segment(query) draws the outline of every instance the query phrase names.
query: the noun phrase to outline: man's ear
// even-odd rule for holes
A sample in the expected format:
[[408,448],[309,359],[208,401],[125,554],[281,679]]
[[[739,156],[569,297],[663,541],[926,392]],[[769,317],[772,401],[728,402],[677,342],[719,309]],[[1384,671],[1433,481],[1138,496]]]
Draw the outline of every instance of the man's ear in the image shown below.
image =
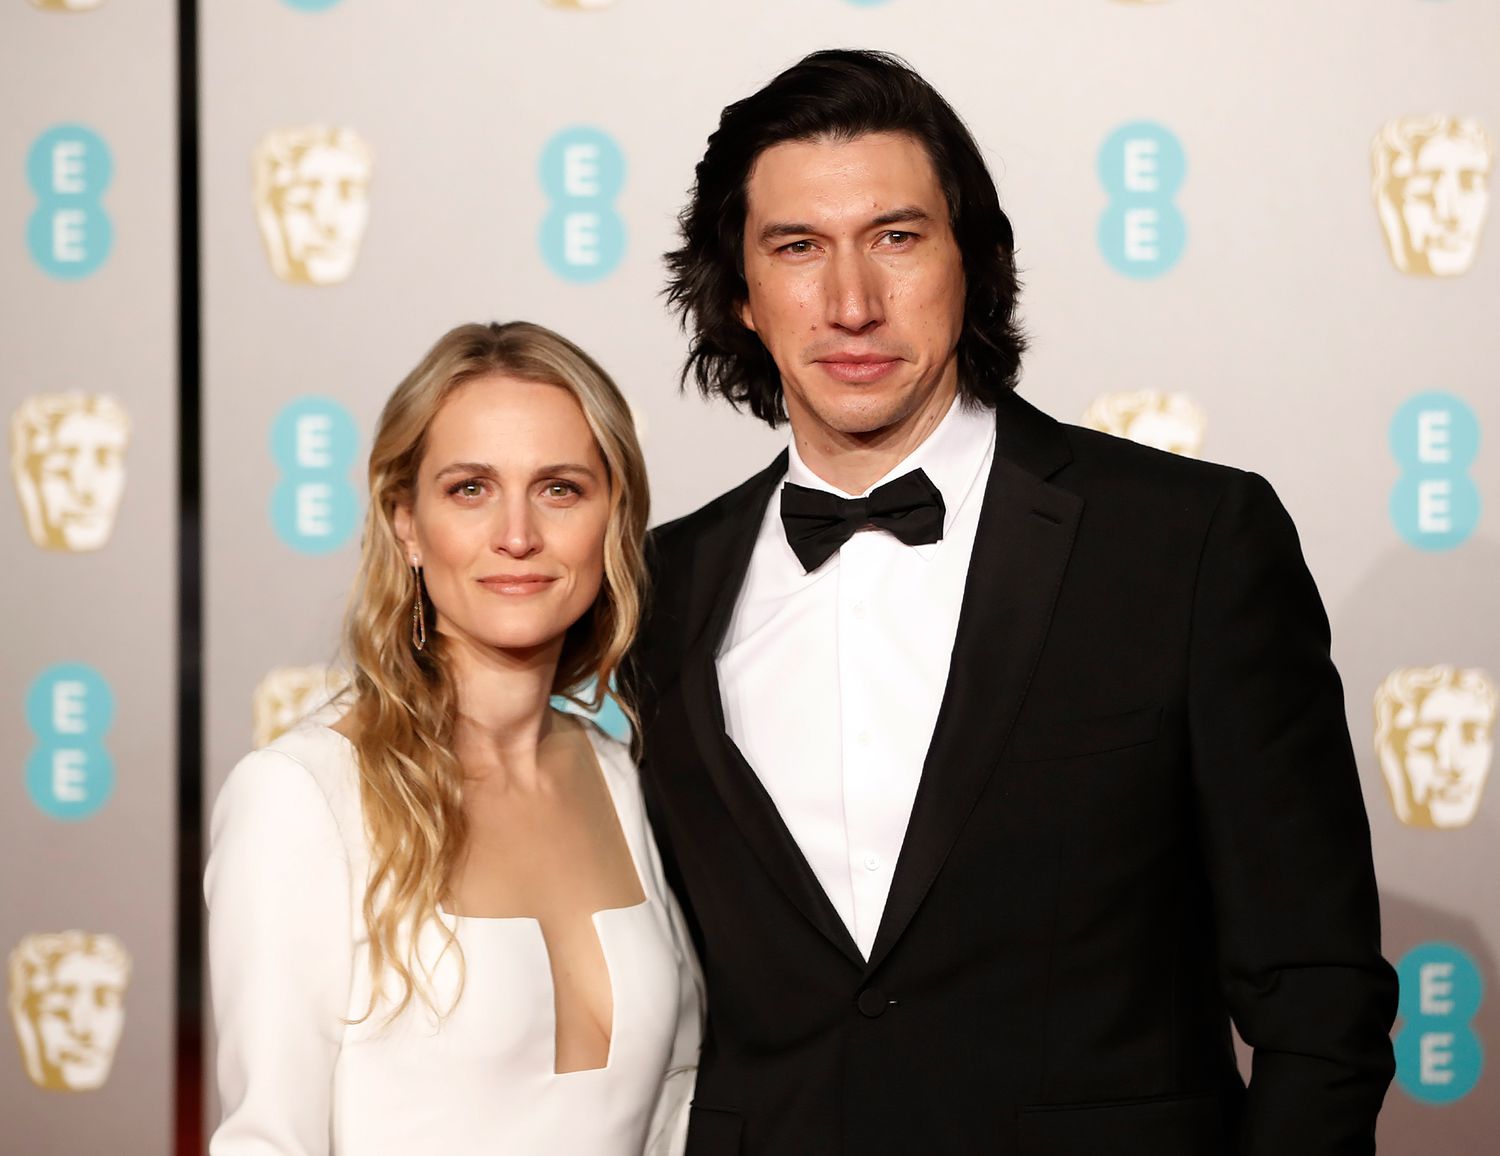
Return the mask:
[[753,333],[758,333],[754,319],[753,310],[747,297],[736,303],[736,311],[744,327]]

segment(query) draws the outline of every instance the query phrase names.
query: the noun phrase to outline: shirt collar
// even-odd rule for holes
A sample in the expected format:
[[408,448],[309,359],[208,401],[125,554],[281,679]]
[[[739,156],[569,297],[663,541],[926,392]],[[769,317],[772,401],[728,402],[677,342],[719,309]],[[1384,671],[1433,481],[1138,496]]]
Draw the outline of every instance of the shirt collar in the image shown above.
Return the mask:
[[[948,534],[957,515],[976,490],[995,440],[995,415],[991,409],[965,402],[960,398],[955,400],[931,434],[909,454],[861,494],[848,494],[815,474],[799,455],[794,437],[788,448],[789,460],[784,481],[844,497],[865,497],[875,488],[918,468],[922,469],[942,494],[945,508],[944,533]],[[938,542],[910,547],[925,559],[933,557],[942,543]]]

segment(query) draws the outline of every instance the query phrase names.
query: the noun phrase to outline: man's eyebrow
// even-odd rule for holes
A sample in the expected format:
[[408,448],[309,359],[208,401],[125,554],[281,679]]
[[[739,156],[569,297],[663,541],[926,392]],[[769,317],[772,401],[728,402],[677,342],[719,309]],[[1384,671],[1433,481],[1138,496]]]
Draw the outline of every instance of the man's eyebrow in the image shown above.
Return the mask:
[[[932,220],[931,214],[917,205],[899,207],[878,215],[871,220],[867,227],[878,228],[896,224],[907,224],[926,223]],[[803,236],[819,232],[809,224],[798,222],[773,222],[767,224],[759,233],[759,240],[763,243],[790,236]]]
[[812,234],[818,232],[811,225],[794,222],[770,222],[759,232],[759,239],[764,242],[788,236]]
[[873,219],[871,227],[879,227],[887,225],[905,223],[921,223],[930,222],[933,217],[925,210],[916,206],[904,206],[880,215]]

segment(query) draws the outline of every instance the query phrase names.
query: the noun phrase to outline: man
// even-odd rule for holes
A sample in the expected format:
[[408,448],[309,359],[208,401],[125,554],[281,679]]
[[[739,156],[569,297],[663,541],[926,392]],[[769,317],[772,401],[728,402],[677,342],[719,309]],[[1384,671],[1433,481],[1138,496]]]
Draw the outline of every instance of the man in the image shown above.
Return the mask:
[[[1011,230],[973,139],[924,80],[888,55],[840,51],[815,53],[724,114],[698,169],[668,292],[691,329],[689,369],[703,388],[791,426],[792,444],[765,472],[653,535],[654,608],[636,658],[648,802],[704,960],[710,1015],[687,1144],[689,1155],[986,1153],[1150,1156],[1372,1152],[1375,1115],[1391,1075],[1395,977],[1382,959],[1368,833],[1322,609],[1287,517],[1264,480],[1059,424],[1014,396],[1019,361]],[[1248,1091],[1236,1073],[1230,1019],[1256,1052]]]

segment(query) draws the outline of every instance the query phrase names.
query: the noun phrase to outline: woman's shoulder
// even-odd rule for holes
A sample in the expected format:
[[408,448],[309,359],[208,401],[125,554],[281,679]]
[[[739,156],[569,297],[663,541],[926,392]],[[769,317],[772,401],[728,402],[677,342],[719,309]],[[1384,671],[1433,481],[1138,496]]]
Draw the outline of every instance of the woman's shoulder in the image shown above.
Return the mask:
[[231,771],[220,792],[218,807],[263,808],[325,806],[346,838],[361,829],[358,818],[360,812],[358,770],[353,747],[349,740],[328,726],[306,723],[287,731],[271,743],[242,757]]

